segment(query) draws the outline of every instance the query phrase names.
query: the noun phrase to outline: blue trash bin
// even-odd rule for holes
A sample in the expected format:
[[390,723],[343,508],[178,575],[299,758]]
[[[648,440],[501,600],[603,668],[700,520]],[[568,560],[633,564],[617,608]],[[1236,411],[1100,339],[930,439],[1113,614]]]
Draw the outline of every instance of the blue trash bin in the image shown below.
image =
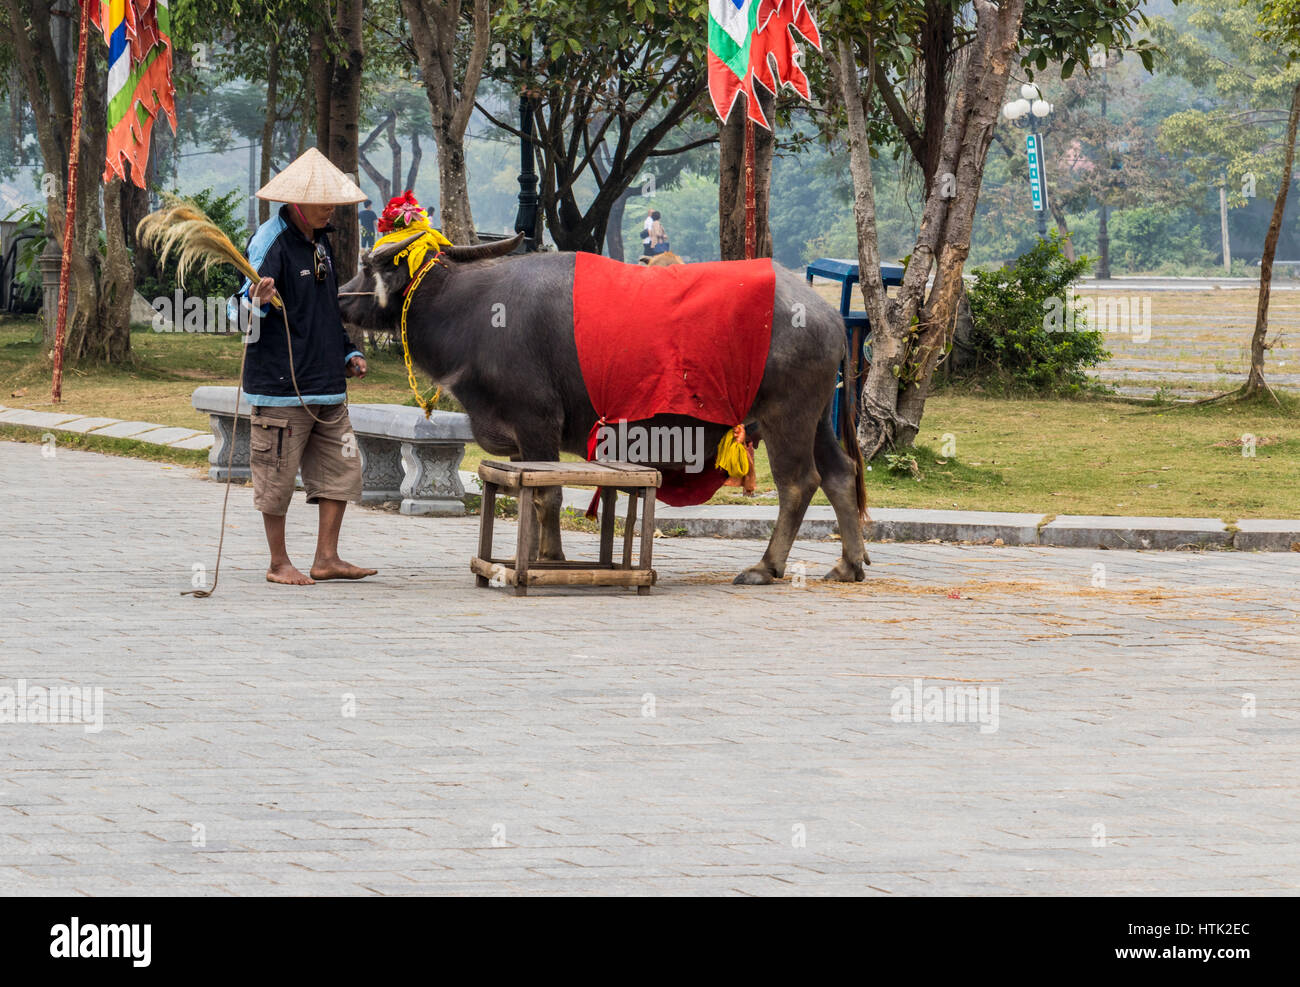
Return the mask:
[[[839,282],[841,286],[839,311],[844,321],[848,348],[852,349],[854,330],[861,330],[863,367],[870,359],[870,323],[866,312],[850,310],[853,286],[859,282],[859,267],[856,261],[844,259],[820,258],[807,265],[805,272],[807,282],[811,284],[815,276]],[[882,280],[886,287],[901,285],[904,269],[901,265],[881,264]],[[832,406],[832,423],[838,435],[841,410],[844,399],[844,385],[842,369],[838,379],[836,396]]]

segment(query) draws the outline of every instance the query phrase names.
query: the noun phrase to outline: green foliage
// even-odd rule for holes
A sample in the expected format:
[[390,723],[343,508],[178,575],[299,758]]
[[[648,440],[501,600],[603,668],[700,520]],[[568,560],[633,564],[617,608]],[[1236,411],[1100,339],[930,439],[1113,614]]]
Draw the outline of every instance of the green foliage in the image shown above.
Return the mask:
[[[186,197],[211,218],[237,247],[243,248],[248,237],[243,211],[245,203],[243,189],[235,188],[220,196],[210,187]],[[182,290],[188,296],[232,296],[242,284],[242,276],[231,267],[224,265],[212,269],[207,275],[191,274]],[[155,265],[149,276],[138,279],[137,290],[147,300],[161,297],[172,298],[180,286],[174,255],[160,271]]]
[[1030,391],[1043,394],[1076,393],[1087,389],[1090,383],[1083,370],[1107,358],[1101,332],[1088,330],[1077,311],[1072,318],[1051,319],[1051,314],[1067,312],[1072,305],[1075,284],[1092,262],[1084,256],[1072,262],[1063,255],[1060,238],[1053,235],[1017,258],[1013,265],[995,270],[976,269],[967,292],[974,322],[971,344],[977,358],[973,377],[1016,391]]
[[1276,43],[1286,38],[1286,19],[1274,19],[1272,30],[1260,24],[1278,4],[1247,0],[1226,6],[1219,0],[1193,0],[1189,23],[1193,29],[1181,33],[1165,21],[1152,22],[1158,38],[1168,53],[1168,71],[1179,74],[1212,96],[1196,101],[1200,105],[1170,114],[1159,126],[1159,145],[1164,150],[1182,155],[1182,165],[1203,186],[1225,184],[1230,206],[1239,207],[1256,195],[1272,197],[1279,185],[1283,156],[1279,136],[1284,127],[1291,93],[1300,81],[1300,65],[1289,64],[1287,48]]
[[1281,46],[1287,57],[1290,65],[1300,54],[1300,7],[1292,0],[1262,0],[1259,12],[1260,34],[1265,41]]
[[886,453],[884,456],[887,472],[911,476],[915,480],[920,481],[923,477],[918,460],[914,454],[904,452]]
[[18,222],[20,230],[24,228],[32,228],[39,231],[38,235],[22,242],[16,259],[16,281],[29,289],[39,291],[42,286],[42,276],[36,262],[47,246],[47,218],[45,210],[38,206],[18,206],[4,216],[3,220]]
[[[1207,242],[1206,235],[1210,228],[1189,208],[1166,208],[1155,206],[1141,206],[1111,213],[1109,220],[1110,258],[1113,269],[1132,272],[1186,275],[1192,271],[1214,266],[1218,255],[1217,243]],[[1094,212],[1071,225],[1072,240],[1077,250],[1091,251],[1097,243],[1098,217]],[[1223,273],[1220,263],[1216,273]]]

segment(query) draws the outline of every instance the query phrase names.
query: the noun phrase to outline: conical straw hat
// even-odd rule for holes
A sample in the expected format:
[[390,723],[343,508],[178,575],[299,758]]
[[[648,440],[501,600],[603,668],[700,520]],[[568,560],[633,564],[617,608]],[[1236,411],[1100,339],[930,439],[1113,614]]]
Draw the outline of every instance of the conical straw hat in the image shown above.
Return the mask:
[[367,198],[360,188],[317,149],[311,147],[255,193],[257,197],[265,200],[304,204],[350,204],[362,202]]

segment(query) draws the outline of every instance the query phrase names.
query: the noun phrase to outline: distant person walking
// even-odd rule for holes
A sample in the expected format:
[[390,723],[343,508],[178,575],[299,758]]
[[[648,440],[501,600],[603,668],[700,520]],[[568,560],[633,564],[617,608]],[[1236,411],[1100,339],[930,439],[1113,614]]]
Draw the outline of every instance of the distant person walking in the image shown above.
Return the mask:
[[668,235],[661,221],[661,213],[656,210],[651,210],[648,217],[649,221],[649,253],[653,256],[668,252],[670,248]]
[[376,224],[378,217],[371,208],[372,200],[366,199],[363,204],[364,208],[358,215],[361,231],[361,249],[367,251],[373,248],[376,235]]
[[650,208],[647,212],[640,235],[641,247],[642,249],[641,258],[647,259],[653,256],[650,242],[651,236],[651,232],[654,222],[653,215],[655,211]]

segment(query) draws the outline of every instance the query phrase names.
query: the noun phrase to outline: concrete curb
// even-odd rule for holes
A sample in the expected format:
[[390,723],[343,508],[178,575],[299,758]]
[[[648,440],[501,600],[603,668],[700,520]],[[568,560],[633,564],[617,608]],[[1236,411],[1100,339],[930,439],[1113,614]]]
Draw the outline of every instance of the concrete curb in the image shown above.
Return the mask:
[[0,405],[0,425],[20,426],[42,431],[75,433],[112,438],[125,438],[157,445],[189,450],[210,448],[214,438],[208,431],[141,422],[127,422],[111,418],[10,408]]

